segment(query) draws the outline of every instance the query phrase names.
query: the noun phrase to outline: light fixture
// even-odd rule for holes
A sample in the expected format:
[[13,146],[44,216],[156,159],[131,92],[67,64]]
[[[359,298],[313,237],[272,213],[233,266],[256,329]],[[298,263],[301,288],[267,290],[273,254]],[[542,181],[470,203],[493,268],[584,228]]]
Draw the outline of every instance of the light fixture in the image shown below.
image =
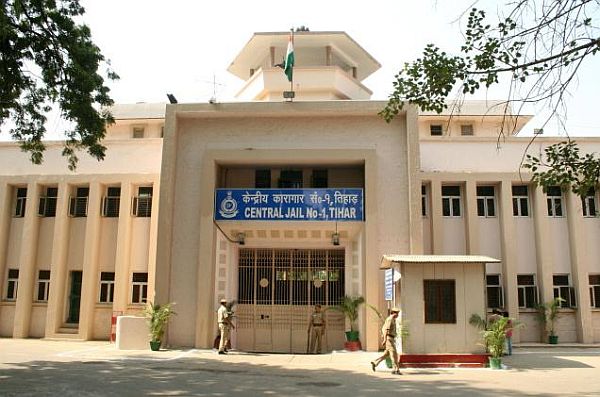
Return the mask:
[[337,229],[337,221],[335,224],[335,231],[332,235],[332,244],[335,246],[339,246],[340,244],[340,236]]
[[237,234],[237,243],[240,245],[245,245],[245,233],[241,232]]

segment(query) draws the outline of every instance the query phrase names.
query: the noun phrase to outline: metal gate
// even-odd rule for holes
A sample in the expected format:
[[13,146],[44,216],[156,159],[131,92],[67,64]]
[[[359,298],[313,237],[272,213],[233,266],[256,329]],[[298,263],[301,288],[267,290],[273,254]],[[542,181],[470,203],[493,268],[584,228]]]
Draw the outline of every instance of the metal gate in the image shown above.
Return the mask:
[[[307,351],[307,338],[308,320],[314,304],[321,304],[324,310],[340,303],[344,296],[344,276],[345,254],[343,249],[322,250],[314,249],[240,249],[239,254],[238,282],[237,339],[238,349],[246,351],[301,353]],[[342,348],[344,339],[344,317],[339,311],[325,310],[327,326],[323,341],[323,351]]]

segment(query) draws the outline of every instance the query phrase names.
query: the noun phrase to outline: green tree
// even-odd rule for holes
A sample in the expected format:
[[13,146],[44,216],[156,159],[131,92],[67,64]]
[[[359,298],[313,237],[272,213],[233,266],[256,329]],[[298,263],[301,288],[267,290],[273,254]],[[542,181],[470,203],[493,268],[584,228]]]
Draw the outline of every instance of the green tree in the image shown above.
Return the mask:
[[[104,77],[97,72],[100,66],[107,63],[99,48],[92,42],[90,29],[76,20],[85,13],[78,0],[0,0],[0,126],[10,122],[10,136],[20,143],[22,150],[29,153],[32,163],[42,164],[45,147],[42,140],[47,131],[45,125],[47,114],[55,104],[63,118],[74,126],[65,132],[66,138],[62,154],[67,157],[69,170],[75,169],[78,161],[77,151],[84,150],[98,160],[104,159],[106,147],[100,144],[105,135],[106,126],[114,121],[106,108],[113,104]],[[112,80],[119,78],[115,73],[107,68],[106,77]]]
[[[418,106],[421,110],[440,113],[448,107],[447,98],[457,87],[462,95],[474,94],[478,90],[488,88],[502,81],[508,81],[510,94],[505,103],[506,111],[511,104],[520,109],[527,103],[545,103],[554,116],[564,108],[564,96],[584,61],[597,53],[600,48],[600,30],[598,26],[600,3],[596,0],[507,0],[504,7],[490,19],[484,9],[473,8],[465,14],[467,20],[463,43],[456,55],[449,54],[433,44],[426,45],[422,57],[405,65],[395,77],[392,93],[385,108],[380,113],[387,122],[391,121],[407,103]],[[557,171],[567,185],[579,180],[577,186],[596,186],[599,177],[597,164],[599,160],[594,157],[582,156],[572,163],[575,145],[572,141],[557,144],[548,153],[552,157],[540,158],[529,156],[524,165],[534,172],[534,181],[546,188],[555,181]],[[574,172],[564,172],[554,167],[565,163],[574,168]],[[581,193],[582,189],[576,187],[574,192]]]

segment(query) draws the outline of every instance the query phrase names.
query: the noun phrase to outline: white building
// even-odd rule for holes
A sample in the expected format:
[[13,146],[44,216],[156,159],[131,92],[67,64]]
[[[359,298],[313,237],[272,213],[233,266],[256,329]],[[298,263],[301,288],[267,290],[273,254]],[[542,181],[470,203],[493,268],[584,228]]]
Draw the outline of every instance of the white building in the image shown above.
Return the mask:
[[[60,153],[60,143],[49,143],[44,167],[32,166],[14,143],[0,144],[0,273],[1,277],[0,336],[105,339],[110,336],[112,312],[137,313],[146,299],[176,303],[177,316],[171,322],[168,338],[171,345],[212,347],[217,303],[220,298],[238,299],[236,347],[243,350],[294,352],[305,351],[308,312],[313,304],[335,305],[343,295],[363,295],[369,302],[384,310],[382,256],[386,254],[485,255],[501,260],[486,266],[486,287],[465,281],[470,270],[450,271],[441,264],[420,272],[422,282],[396,285],[397,295],[410,317],[411,336],[406,350],[420,351],[426,339],[428,352],[463,352],[478,349],[474,344],[455,344],[456,334],[476,338],[476,330],[466,324],[465,302],[481,302],[485,292],[489,308],[500,306],[527,325],[514,339],[535,342],[541,338],[533,306],[559,295],[568,299],[559,317],[558,332],[561,342],[600,342],[600,267],[597,241],[600,233],[596,194],[583,201],[561,189],[544,194],[527,182],[530,177],[517,169],[529,138],[515,136],[530,117],[504,117],[496,103],[467,102],[452,115],[420,114],[410,106],[389,125],[378,114],[386,102],[369,100],[371,92],[360,82],[379,68],[379,64],[344,32],[298,32],[295,36],[294,102],[282,99],[290,84],[278,66],[287,46],[288,33],[256,33],[232,63],[228,71],[246,80],[234,103],[114,106],[115,123],[106,134],[107,158],[102,164],[83,157],[75,173],[68,172]],[[377,349],[379,325],[369,311],[362,310],[358,324],[364,349]],[[338,313],[328,310],[327,348],[340,349],[347,324]],[[445,299],[424,298],[429,287],[454,296],[453,306]],[[600,138],[578,139],[585,151],[599,151]],[[558,141],[553,138],[537,138],[535,151]],[[513,132],[497,150],[499,129]],[[451,287],[441,287],[430,280],[455,280]]]

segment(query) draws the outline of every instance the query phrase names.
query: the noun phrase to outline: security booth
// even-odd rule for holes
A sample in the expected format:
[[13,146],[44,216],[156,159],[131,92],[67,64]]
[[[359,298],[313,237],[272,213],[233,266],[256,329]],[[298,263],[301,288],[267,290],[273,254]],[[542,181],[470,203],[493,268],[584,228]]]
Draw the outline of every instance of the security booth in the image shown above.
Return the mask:
[[402,340],[402,353],[412,355],[435,354],[481,354],[486,351],[480,344],[479,331],[468,322],[473,313],[486,317],[485,263],[499,263],[499,260],[487,256],[457,255],[384,255],[381,261],[381,269],[393,269],[394,273],[398,273],[395,278],[393,304],[401,309],[401,320],[408,329],[408,336]]

